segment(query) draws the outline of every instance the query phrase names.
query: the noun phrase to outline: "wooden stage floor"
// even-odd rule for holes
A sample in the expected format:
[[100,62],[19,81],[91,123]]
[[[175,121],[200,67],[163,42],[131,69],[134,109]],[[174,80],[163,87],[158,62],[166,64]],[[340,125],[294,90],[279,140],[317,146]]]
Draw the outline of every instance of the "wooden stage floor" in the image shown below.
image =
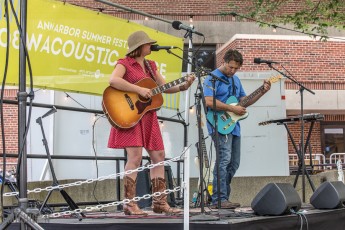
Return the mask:
[[[200,229],[203,230],[210,230],[210,228],[218,229],[237,230],[250,230],[265,229],[269,230],[273,229],[286,230],[306,229],[313,230],[340,230],[345,229],[345,208],[330,210],[319,210],[313,209],[310,205],[306,205],[301,208],[300,212],[304,214],[305,218],[295,214],[284,215],[280,216],[256,216],[250,208],[240,208],[233,210],[229,210],[221,209],[221,210],[205,208],[205,211],[200,220],[194,221],[195,217],[200,217],[200,209],[191,209],[190,215],[191,217],[189,229],[194,230]],[[99,229],[106,230],[110,229],[121,230],[150,229],[175,230],[183,229],[183,215],[175,216],[169,216],[161,214],[154,214],[151,210],[146,210],[150,214],[146,217],[132,216],[127,216],[120,212],[102,212],[88,213],[81,221],[74,217],[52,218],[47,220],[38,218],[37,222],[43,228],[48,230],[91,229]],[[19,223],[13,223],[6,229],[19,229]],[[206,220],[210,217],[219,217],[219,220]]]

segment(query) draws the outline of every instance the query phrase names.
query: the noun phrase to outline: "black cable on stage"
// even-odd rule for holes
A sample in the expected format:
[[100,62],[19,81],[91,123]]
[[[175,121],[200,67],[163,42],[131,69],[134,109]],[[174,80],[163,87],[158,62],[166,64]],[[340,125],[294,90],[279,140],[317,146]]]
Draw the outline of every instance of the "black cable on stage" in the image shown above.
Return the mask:
[[9,58],[9,51],[10,35],[9,21],[8,6],[8,2],[9,1],[5,0],[4,5],[5,3],[5,11],[6,23],[7,35],[6,39],[7,43],[6,50],[6,54],[4,70],[3,79],[1,88],[0,105],[0,112],[2,141],[3,162],[2,184],[1,189],[1,199],[2,221],[4,221],[4,215],[5,211],[4,210],[3,199],[4,189],[6,182],[6,142],[4,128],[4,118],[3,103],[5,87],[7,75],[8,66]]
[[[94,122],[92,126],[92,146],[95,158],[96,165],[96,178],[100,177],[99,176],[99,169],[98,165],[97,152],[95,146],[95,128],[96,122],[101,118],[106,116],[102,115],[101,115],[97,117],[97,118]],[[72,100],[83,108],[88,109],[78,101],[69,95],[68,93],[64,92],[65,93],[67,98],[71,98]],[[100,203],[95,194],[95,190],[98,182],[97,180],[94,185],[92,194],[97,203],[100,205]]]
[[[97,121],[101,118],[105,117],[105,115],[100,115],[102,116],[98,116],[96,120],[94,122],[92,128],[92,145],[94,153],[95,158],[96,174],[96,178],[100,177],[99,176],[99,170],[98,165],[97,152],[95,146],[95,126]],[[98,204],[100,205],[100,203],[95,194],[95,192],[98,181],[96,181],[93,188],[93,193],[92,191],[93,196]]]
[[[25,131],[23,139],[24,140],[26,140],[26,139],[30,125],[31,119],[32,109],[32,105],[34,97],[33,82],[33,76],[32,71],[31,64],[28,51],[26,45],[24,41],[24,39],[26,35],[23,35],[21,27],[16,13],[12,1],[8,1],[10,2],[11,10],[15,19],[18,30],[19,31],[20,39],[24,48],[24,51],[28,66],[30,77],[30,91],[28,95],[30,99],[29,107],[29,111],[25,129]],[[20,146],[18,154],[17,169],[16,168],[17,184],[20,180],[20,177],[19,170],[21,162],[22,155],[25,145],[26,141],[23,141],[23,142],[22,146]]]
[[306,215],[302,212],[297,211],[299,212],[294,211],[296,210],[290,209],[290,211],[292,214],[296,214],[299,217],[300,221],[300,230],[303,230],[304,223],[304,219],[305,219],[306,225],[306,230],[310,230],[309,229],[308,221]]
[[305,214],[304,213],[300,213],[301,217],[304,218],[305,218],[306,224],[307,229],[305,230],[309,230],[309,227],[307,218]]

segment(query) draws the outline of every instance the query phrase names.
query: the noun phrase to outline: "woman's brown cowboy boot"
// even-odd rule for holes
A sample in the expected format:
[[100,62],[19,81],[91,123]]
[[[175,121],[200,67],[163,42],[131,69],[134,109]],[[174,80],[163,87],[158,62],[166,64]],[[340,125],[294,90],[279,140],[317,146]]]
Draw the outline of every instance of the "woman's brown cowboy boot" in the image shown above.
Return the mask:
[[[134,181],[131,177],[125,176],[124,178],[124,182],[125,198],[128,199],[132,199],[135,197],[136,191],[136,180]],[[137,202],[133,201],[129,202],[131,203],[125,204],[123,206],[123,210],[126,216],[127,215],[144,215],[144,216],[148,215],[148,214],[144,212],[138,207]]]
[[[159,196],[153,196],[153,212],[158,213],[163,213],[172,215],[173,214],[177,214],[181,212],[182,210],[175,208],[171,208],[167,202],[167,194],[163,194]],[[165,189],[166,191],[166,183],[165,179],[157,177],[151,180],[152,186],[152,193],[159,192],[163,192]]]

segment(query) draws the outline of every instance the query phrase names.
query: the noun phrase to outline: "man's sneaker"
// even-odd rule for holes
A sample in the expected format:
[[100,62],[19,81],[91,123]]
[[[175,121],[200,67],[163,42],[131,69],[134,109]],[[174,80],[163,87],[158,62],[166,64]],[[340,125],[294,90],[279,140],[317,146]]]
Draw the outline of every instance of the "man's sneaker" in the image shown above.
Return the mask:
[[[234,209],[240,207],[240,204],[239,203],[235,203],[227,201],[222,201],[221,204],[221,209]],[[218,203],[216,203],[212,205],[211,204],[210,208],[217,209],[218,207]]]

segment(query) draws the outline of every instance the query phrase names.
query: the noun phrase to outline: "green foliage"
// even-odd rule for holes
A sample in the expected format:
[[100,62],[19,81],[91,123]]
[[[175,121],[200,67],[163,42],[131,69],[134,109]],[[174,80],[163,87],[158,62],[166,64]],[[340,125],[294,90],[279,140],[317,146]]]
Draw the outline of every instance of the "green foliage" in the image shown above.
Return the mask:
[[[261,26],[273,25],[276,24],[292,24],[295,29],[310,34],[318,34],[327,35],[327,29],[333,27],[341,30],[345,30],[345,0],[303,0],[299,1],[293,0],[248,0],[251,4],[244,16],[263,22]],[[296,6],[298,3],[298,7],[295,12],[285,12],[292,6]]]

